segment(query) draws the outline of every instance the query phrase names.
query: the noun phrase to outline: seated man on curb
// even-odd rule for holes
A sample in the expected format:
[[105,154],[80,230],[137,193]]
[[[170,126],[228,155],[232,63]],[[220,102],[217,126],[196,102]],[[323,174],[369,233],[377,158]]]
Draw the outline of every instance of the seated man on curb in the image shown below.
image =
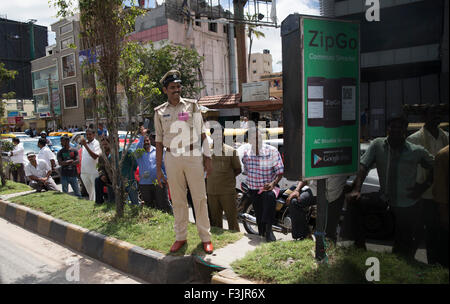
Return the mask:
[[[327,213],[327,220],[325,232],[328,239],[335,243],[337,242],[337,227],[341,216],[344,203],[345,193],[344,189],[346,184],[347,176],[333,176],[326,179],[326,193],[325,193],[328,204]],[[317,194],[317,181],[313,180],[308,183],[300,180],[295,190],[291,193],[287,199],[287,204],[293,202],[299,206],[298,210],[306,217],[306,214],[303,208],[318,204],[316,200]],[[301,237],[307,237],[306,233]],[[294,219],[291,215],[291,219],[294,220]],[[304,226],[306,227],[306,222]]]
[[250,190],[249,192],[256,215],[256,220],[258,227],[259,236],[265,236],[267,242],[277,241],[272,230],[272,225],[275,219],[276,205],[276,200],[277,184],[281,179],[284,171],[284,167],[281,156],[276,148],[263,143],[261,129],[255,128],[249,129],[249,145],[247,143],[243,152],[242,162],[244,166],[244,170],[247,174],[247,182]]
[[30,186],[38,192],[41,192],[43,189],[47,191],[58,191],[57,186],[51,176],[52,170],[46,161],[42,160],[36,158],[36,154],[33,152],[28,152],[27,156],[29,163],[25,168],[25,174],[30,180]]

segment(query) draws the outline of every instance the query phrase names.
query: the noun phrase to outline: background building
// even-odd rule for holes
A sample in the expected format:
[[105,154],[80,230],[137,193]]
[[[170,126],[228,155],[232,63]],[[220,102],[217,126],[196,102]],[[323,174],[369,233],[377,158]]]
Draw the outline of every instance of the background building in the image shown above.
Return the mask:
[[[46,56],[32,61],[32,69],[33,97],[35,101],[35,108],[36,116],[47,121],[47,128],[51,128],[75,126],[82,127],[94,122],[94,105],[91,99],[84,96],[83,89],[88,89],[90,85],[88,76],[83,71],[82,66],[82,62],[86,54],[83,49],[80,39],[80,27],[79,14],[72,17],[60,20],[51,25],[51,30],[56,33],[55,44],[46,48]],[[121,104],[126,104],[126,99],[123,89],[118,88],[118,96]],[[126,123],[126,117],[121,114],[120,123]],[[101,122],[105,117],[98,117]],[[55,121],[56,126],[52,125]],[[122,110],[122,114],[126,112]]]
[[[365,1],[345,0],[321,0],[321,13],[326,16],[359,21],[361,25],[361,90],[360,95],[361,111],[368,107],[370,112],[370,136],[384,136],[386,131],[386,120],[389,114],[399,112],[404,104],[449,103],[448,41],[449,31],[448,17],[449,11],[449,0],[425,0],[381,1],[380,22],[368,22],[365,16],[367,8]],[[410,117],[411,122],[419,117]]]
[[[74,49],[69,46],[72,44],[79,47],[79,30],[80,26],[79,17],[76,15],[70,18],[63,19],[51,25],[51,30],[56,33],[55,42],[57,43],[48,47],[46,51],[46,56],[32,61],[32,70],[31,77],[33,85],[33,98],[35,101],[35,110],[37,117],[48,120],[47,127],[55,129],[59,126],[77,125],[79,126],[83,125],[85,120],[84,111],[84,105],[80,93],[82,86],[82,75],[79,63],[78,54],[78,49]],[[55,120],[56,126],[52,125]]]
[[8,70],[16,70],[18,73],[14,80],[9,81],[4,87],[0,88],[0,94],[12,91],[16,93],[15,97],[19,99],[32,99],[32,86],[30,77],[31,67],[31,60],[45,56],[45,49],[48,44],[47,27],[34,24],[35,20],[31,20],[27,23],[23,22],[15,21],[0,17],[0,62],[3,62]]
[[3,117],[1,117],[1,129],[6,132],[18,130],[22,131],[30,127],[30,123],[36,128],[36,123],[34,113],[34,102],[30,99],[26,100],[16,99],[11,99],[7,100],[2,100],[5,111]]
[[[196,14],[196,7],[192,6],[188,13],[179,12],[183,1],[177,0],[167,0],[162,5],[150,9],[144,16],[138,17],[135,24],[135,32],[130,35],[129,39],[139,41],[144,44],[151,41],[155,44],[156,47],[169,43],[196,49],[199,54],[204,57],[203,65],[202,69],[198,72],[200,82],[206,88],[199,94],[203,96],[237,93],[237,77],[233,76],[237,74],[237,59],[233,54],[236,47],[235,44],[234,31],[229,33],[230,24],[213,22],[208,18]],[[221,7],[211,7],[211,10],[221,10]],[[186,15],[190,15],[188,23]],[[194,5],[197,3],[192,1],[191,4]]]
[[272,68],[272,56],[269,50],[265,49],[262,53],[252,53],[250,56],[250,65],[248,71],[248,78],[249,82],[256,82],[261,81],[261,76],[272,73],[273,69]]
[[269,93],[270,97],[275,97],[281,99],[282,99],[283,95],[283,87],[282,76],[282,72],[277,72],[279,73],[273,73],[265,74],[260,76],[260,81],[268,81],[269,83]]

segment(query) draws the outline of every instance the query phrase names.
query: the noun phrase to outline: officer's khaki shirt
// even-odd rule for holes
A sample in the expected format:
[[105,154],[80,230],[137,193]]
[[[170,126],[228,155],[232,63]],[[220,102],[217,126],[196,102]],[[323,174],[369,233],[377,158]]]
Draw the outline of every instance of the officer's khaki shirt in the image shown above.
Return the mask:
[[433,195],[436,202],[444,204],[449,204],[449,170],[448,172],[449,166],[449,145],[448,145],[438,152],[435,158],[434,180],[433,189]]
[[[155,130],[155,142],[161,142],[164,146],[174,150],[177,148],[185,148],[192,144],[197,144],[200,149],[201,137],[201,133],[206,133],[206,129],[203,121],[201,112],[196,100],[192,100],[180,98],[180,102],[175,106],[174,106],[167,102],[155,108],[154,120]],[[186,121],[182,119],[186,117]]]
[[238,156],[236,151],[231,147],[227,145],[223,144],[222,156],[218,156],[214,154],[212,156],[212,167],[213,169],[211,175],[208,176],[207,181],[207,193],[210,195],[214,195],[235,194],[236,192],[235,188],[236,184],[235,170],[241,170],[241,164]]

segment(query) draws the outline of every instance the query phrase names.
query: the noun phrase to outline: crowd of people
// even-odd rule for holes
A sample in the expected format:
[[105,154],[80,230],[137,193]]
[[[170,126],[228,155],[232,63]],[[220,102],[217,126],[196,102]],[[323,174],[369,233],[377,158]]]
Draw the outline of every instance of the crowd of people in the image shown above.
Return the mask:
[[[187,243],[188,201],[192,204],[195,215],[195,222],[205,253],[213,253],[210,226],[223,227],[224,212],[230,229],[240,231],[236,206],[236,176],[245,173],[251,199],[254,207],[259,234],[269,242],[277,241],[272,230],[275,217],[276,200],[279,192],[278,184],[284,173],[282,157],[277,149],[263,142],[261,129],[250,127],[247,119],[243,121],[243,126],[248,129],[248,138],[242,153],[242,166],[235,149],[223,143],[218,148],[213,140],[207,141],[205,122],[197,117],[202,114],[196,102],[181,97],[181,75],[177,70],[171,70],[160,80],[168,101],[154,109],[154,132],[150,133],[144,126],[140,127],[137,149],[125,156],[121,174],[124,178],[129,202],[139,205],[139,195],[146,205],[173,213],[176,239],[169,251],[176,252]],[[413,259],[421,240],[421,235],[425,235],[428,262],[448,266],[448,134],[439,128],[442,110],[440,106],[427,106],[423,114],[425,125],[419,131],[407,137],[408,120],[404,114],[392,116],[388,123],[387,137],[374,139],[361,159],[359,171],[350,189],[346,189],[347,176],[330,177],[326,179],[326,198],[328,202],[328,212],[326,234],[331,241],[337,242],[337,227],[343,211],[344,202],[348,202],[346,220],[350,222],[351,232],[350,237],[359,248],[366,248],[366,239],[363,219],[364,201],[361,189],[369,170],[376,168],[379,176],[380,190],[377,194],[376,204],[393,213],[395,220],[395,236],[393,252]],[[106,129],[101,124],[97,131],[91,128],[86,129],[86,137],[81,140],[81,151],[71,148],[67,136],[61,137],[62,148],[55,157],[48,148],[44,137],[39,140],[40,154],[27,153],[29,163],[25,166],[20,161],[23,151],[17,138],[12,139],[16,147],[11,153],[11,158],[17,165],[13,172],[14,179],[23,182],[26,175],[30,180],[30,185],[37,190],[57,190],[51,174],[59,163],[63,193],[68,191],[69,183],[77,197],[82,197],[77,178],[81,179],[90,200],[101,205],[105,199],[113,200],[112,177],[106,162],[111,160],[111,148]],[[317,192],[317,183],[299,180],[296,188],[288,197],[287,204],[298,204],[304,208],[314,203]],[[182,122],[189,132],[181,132],[172,125]],[[214,129],[210,137],[223,138],[223,134],[214,134]],[[139,173],[136,178],[135,172],[138,167]],[[194,153],[200,146],[200,153]]]

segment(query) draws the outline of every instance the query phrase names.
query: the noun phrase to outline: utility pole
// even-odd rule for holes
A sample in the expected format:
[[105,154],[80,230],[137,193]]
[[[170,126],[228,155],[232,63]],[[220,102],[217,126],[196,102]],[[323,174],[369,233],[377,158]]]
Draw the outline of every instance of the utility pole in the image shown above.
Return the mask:
[[54,109],[52,94],[51,79],[51,74],[49,74],[48,77],[48,95],[50,107],[50,110],[52,118],[52,128],[55,129],[56,129],[56,125],[55,120],[56,119]]
[[[246,46],[245,27],[245,23],[241,21],[235,21],[236,37],[237,54],[238,68],[238,75],[239,93],[243,94],[242,93],[242,83],[247,83],[247,77],[246,54]],[[248,0],[233,0],[235,19],[244,20],[244,7]]]
[[34,23],[37,21],[34,19],[30,19],[28,22],[29,26],[30,36],[30,56],[31,60],[34,60],[35,58],[35,44],[34,39],[35,41],[34,32]]

